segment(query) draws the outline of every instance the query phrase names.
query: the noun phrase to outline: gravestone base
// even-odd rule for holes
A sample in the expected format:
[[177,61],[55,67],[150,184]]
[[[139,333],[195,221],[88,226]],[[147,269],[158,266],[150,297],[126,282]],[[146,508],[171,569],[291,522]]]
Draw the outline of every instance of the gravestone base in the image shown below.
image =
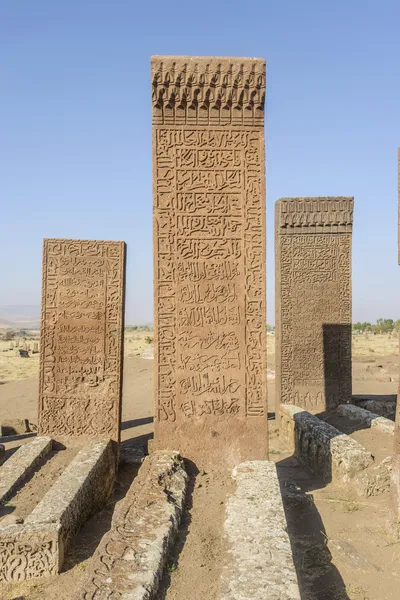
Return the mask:
[[[18,581],[58,574],[63,566],[65,552],[72,538],[89,516],[102,508],[113,492],[117,464],[115,446],[110,440],[90,440],[82,443],[79,451],[63,472],[25,520],[20,524],[0,525],[0,582]],[[38,438],[22,447],[0,468],[0,479],[4,471],[9,484],[3,491],[1,498],[3,503],[13,495],[18,487],[26,481],[40,460],[58,443],[48,438]],[[17,473],[12,481],[8,461],[12,461],[12,468]]]
[[253,422],[249,419],[238,420],[228,423],[225,419],[213,417],[212,421],[205,419],[194,424],[182,422],[176,424],[155,422],[153,450],[161,450],[166,448],[179,451],[184,458],[192,460],[199,469],[210,468],[216,465],[230,469],[235,465],[247,460],[265,460],[268,456],[268,439],[266,434],[267,418],[254,418]]

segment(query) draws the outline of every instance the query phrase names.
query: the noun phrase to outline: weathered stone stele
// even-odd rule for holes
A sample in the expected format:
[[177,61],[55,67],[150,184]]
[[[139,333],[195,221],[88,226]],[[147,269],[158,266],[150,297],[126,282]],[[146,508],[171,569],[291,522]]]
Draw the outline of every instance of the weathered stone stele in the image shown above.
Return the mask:
[[[395,433],[394,446],[391,477],[390,495],[391,505],[391,513],[390,517],[392,522],[394,533],[400,538],[400,405],[399,401],[400,387],[399,387],[397,399],[395,421]],[[398,262],[400,266],[400,147],[398,150],[398,230]]]
[[124,312],[125,266],[125,242],[92,241],[59,239],[45,239],[43,254],[43,277],[40,351],[41,357],[39,400],[39,435],[49,435],[59,440],[63,438],[109,438],[119,442],[120,428]]
[[400,148],[398,148],[398,263],[400,266]]
[[153,157],[155,274],[155,359],[156,369],[155,402],[155,448],[174,448],[197,464],[220,463],[233,466],[242,460],[265,458],[267,451],[265,253],[265,191],[264,138],[265,63],[262,59],[202,57],[170,57],[152,56]]
[[308,198],[283,198],[276,203],[275,212],[276,300],[276,412],[279,416],[279,404],[294,404],[314,413],[334,408],[339,404],[351,401],[351,246],[354,199],[350,197],[312,197]]

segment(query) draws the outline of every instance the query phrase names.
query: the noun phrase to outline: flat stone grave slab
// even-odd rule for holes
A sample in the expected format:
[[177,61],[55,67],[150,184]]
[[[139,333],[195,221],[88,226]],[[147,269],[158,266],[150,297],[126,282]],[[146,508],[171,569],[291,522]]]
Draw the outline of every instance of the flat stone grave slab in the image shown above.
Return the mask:
[[294,405],[282,405],[280,407],[280,418],[281,422],[280,433],[284,442],[290,447],[295,455],[313,472],[327,481],[335,480],[347,484],[359,474],[374,463],[373,455],[359,443],[330,424],[311,414],[307,411]]
[[268,461],[248,461],[237,466],[233,471],[232,476],[236,481],[236,490],[227,502],[224,529],[224,550],[222,560],[222,570],[220,590],[220,600],[263,600],[269,598],[283,600],[300,600],[300,593],[295,569],[277,472],[275,464]]
[[375,464],[392,455],[394,442],[393,435],[393,428],[389,429],[390,425],[394,425],[393,421],[376,415],[368,411],[349,405],[344,405],[344,409],[331,411],[318,415],[324,422],[329,424],[361,445],[373,455]]
[[110,529],[103,537],[91,561],[81,587],[81,591],[73,600],[104,599],[148,600],[156,598],[162,573],[167,561],[168,553],[175,538],[181,519],[187,484],[187,477],[182,457],[175,451],[157,451],[146,458],[136,478],[122,501],[118,504],[114,513]]
[[89,516],[101,508],[108,500],[113,490],[116,465],[113,443],[109,440],[93,440],[71,444],[66,447],[47,437],[38,437],[19,448],[0,468],[0,583],[22,580],[57,574],[62,568],[65,553],[72,538]]

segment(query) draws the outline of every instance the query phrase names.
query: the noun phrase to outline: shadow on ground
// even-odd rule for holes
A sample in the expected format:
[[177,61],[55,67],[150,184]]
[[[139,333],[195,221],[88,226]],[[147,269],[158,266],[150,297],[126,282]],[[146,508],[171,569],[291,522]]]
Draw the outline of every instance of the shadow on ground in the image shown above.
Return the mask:
[[328,540],[322,520],[313,500],[313,495],[306,492],[325,487],[325,483],[321,480],[314,477],[308,469],[300,464],[294,456],[281,461],[276,464],[288,529],[289,536],[302,600],[350,600],[343,580],[338,570],[332,562],[332,556],[328,547]]

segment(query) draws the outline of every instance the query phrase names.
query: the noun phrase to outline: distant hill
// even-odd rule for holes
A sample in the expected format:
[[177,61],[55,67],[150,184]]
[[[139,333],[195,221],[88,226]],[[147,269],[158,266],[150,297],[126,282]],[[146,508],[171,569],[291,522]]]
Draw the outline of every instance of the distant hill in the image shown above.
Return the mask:
[[40,327],[40,307],[37,305],[7,305],[3,306],[0,306],[0,328],[27,329],[36,329]]

